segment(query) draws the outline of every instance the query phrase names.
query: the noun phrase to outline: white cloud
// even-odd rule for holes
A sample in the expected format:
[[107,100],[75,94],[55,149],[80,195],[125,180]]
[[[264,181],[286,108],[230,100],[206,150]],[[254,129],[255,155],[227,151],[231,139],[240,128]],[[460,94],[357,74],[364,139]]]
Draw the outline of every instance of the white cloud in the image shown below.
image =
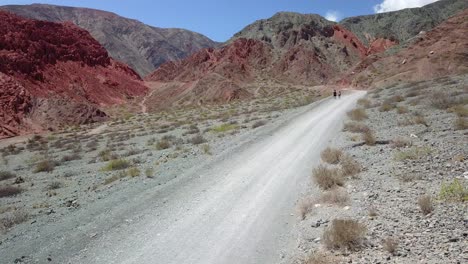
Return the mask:
[[440,0],[382,0],[384,1],[380,4],[374,6],[374,10],[376,13],[380,13],[394,11],[403,9],[408,8],[421,7],[428,4],[435,2]]
[[340,18],[341,15],[340,14],[338,11],[330,10],[325,14],[325,17],[327,20],[337,22]]

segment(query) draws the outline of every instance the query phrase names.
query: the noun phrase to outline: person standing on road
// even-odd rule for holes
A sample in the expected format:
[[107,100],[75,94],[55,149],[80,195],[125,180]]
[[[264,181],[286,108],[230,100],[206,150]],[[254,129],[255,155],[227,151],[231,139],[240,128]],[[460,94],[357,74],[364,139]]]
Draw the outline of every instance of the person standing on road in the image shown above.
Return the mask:
[[337,91],[335,89],[333,92],[334,99],[336,99],[337,95]]
[[341,96],[341,89],[338,93],[338,97],[340,100]]

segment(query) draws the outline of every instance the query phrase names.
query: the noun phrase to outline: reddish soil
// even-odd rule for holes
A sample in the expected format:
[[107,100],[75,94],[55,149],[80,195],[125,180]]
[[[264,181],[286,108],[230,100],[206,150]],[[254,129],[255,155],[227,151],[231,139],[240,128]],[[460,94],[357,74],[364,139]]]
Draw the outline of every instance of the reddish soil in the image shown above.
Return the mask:
[[224,102],[236,99],[248,98],[252,96],[243,86],[254,81],[255,77],[260,69],[269,65],[272,55],[271,50],[267,45],[260,41],[255,40],[239,39],[233,43],[220,49],[206,49],[197,53],[182,61],[171,62],[164,64],[153,73],[146,78],[150,86],[157,90],[152,93],[153,99],[149,100],[152,104],[156,104],[160,107],[166,107],[177,101],[189,101],[198,103],[203,101],[218,102]]
[[384,38],[379,38],[374,40],[370,43],[370,44],[366,53],[366,55],[376,54],[377,53],[381,53],[394,46],[399,44],[397,40],[388,39]]
[[348,50],[352,50],[356,53],[362,58],[363,58],[368,54],[367,47],[350,31],[338,25],[336,25],[332,28],[334,29],[334,33],[333,37],[337,40],[342,43],[346,46]]
[[254,67],[265,65],[270,61],[268,55],[271,51],[263,42],[250,39],[239,39],[233,43],[220,49],[206,49],[199,52],[182,61],[169,62],[164,64],[153,73],[145,78],[148,80],[155,81],[192,81],[200,79],[213,72],[219,72],[226,76],[226,78],[238,79],[242,80],[251,78],[251,74],[250,70]]
[[70,23],[63,24],[25,19],[6,12],[0,11],[0,114],[0,137],[8,137],[30,132],[56,128],[60,126],[101,120],[107,116],[98,107],[124,103],[133,98],[146,94],[147,88],[135,72],[125,65],[110,58],[106,50],[84,30]]

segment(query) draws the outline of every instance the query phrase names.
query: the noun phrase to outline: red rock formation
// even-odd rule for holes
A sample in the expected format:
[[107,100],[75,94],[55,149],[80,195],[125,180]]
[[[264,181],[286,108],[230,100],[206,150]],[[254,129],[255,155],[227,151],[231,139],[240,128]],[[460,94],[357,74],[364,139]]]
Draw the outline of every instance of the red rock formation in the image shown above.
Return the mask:
[[199,52],[182,61],[171,62],[164,64],[152,74],[145,79],[150,82],[157,82],[158,89],[153,95],[154,99],[150,102],[160,107],[164,107],[169,106],[173,103],[182,100],[189,100],[193,102],[212,101],[227,101],[251,97],[251,93],[244,88],[246,84],[252,82],[261,68],[267,66],[271,59],[271,51],[269,47],[262,42],[255,40],[240,39],[229,45],[219,49],[207,49]]
[[26,117],[26,114],[30,112],[32,108],[32,101],[31,94],[26,89],[9,77],[0,72],[0,138],[6,136],[10,137],[19,134],[21,128],[20,127],[23,121]]
[[320,54],[315,51],[301,45],[299,45],[290,49],[276,61],[273,67],[273,76],[280,80],[284,80],[286,82],[298,82],[302,81],[312,83],[314,82],[323,83],[327,81],[329,77],[334,75],[334,69],[328,64],[323,62]]
[[152,104],[160,106],[168,106],[172,103],[179,102],[207,100],[212,101],[223,101],[249,97],[256,93],[259,87],[268,82],[273,82],[284,86],[295,85],[304,85],[311,86],[325,84],[343,74],[351,67],[366,58],[370,52],[379,52],[391,44],[384,41],[376,41],[370,50],[353,33],[339,25],[331,23],[318,16],[312,15],[303,15],[292,13],[280,13],[270,19],[258,21],[241,31],[223,48],[203,50],[182,61],[171,62],[164,64],[152,74],[146,77],[147,82],[157,82],[153,86],[157,88],[153,95],[154,99],[150,100]]
[[[11,136],[30,131],[39,128],[54,128],[61,125],[90,122],[103,118],[105,114],[97,107],[127,102],[128,99],[146,94],[147,90],[136,73],[125,65],[110,58],[104,48],[85,31],[69,23],[63,24],[24,19],[0,10],[0,88],[0,99],[1,103],[0,114],[0,137]],[[61,111],[47,111],[43,108],[59,107]],[[39,108],[43,110],[43,115],[36,114]]]
[[335,25],[333,28],[334,32],[333,37],[337,40],[344,44],[345,44],[348,49],[354,50],[359,54],[361,58],[364,58],[368,53],[367,54],[367,49],[361,41],[350,31],[339,25]]
[[251,77],[249,69],[260,65],[266,65],[269,60],[268,55],[271,51],[263,42],[250,39],[239,39],[233,43],[220,49],[206,49],[194,54],[185,60],[172,62],[164,64],[153,73],[145,78],[148,80],[155,81],[193,81],[199,79],[205,75],[212,72],[221,72],[225,77],[240,80]]
[[[226,101],[238,98],[248,98],[256,91],[251,88],[267,80],[273,80],[278,83],[311,85],[324,84],[354,63],[365,57],[367,49],[352,33],[338,26],[333,27],[324,27],[323,32],[309,27],[302,27],[298,30],[289,31],[284,34],[280,33],[274,44],[270,44],[268,40],[246,39],[242,38],[234,40],[229,44],[220,49],[209,49],[203,50],[182,61],[171,62],[164,64],[153,73],[145,78],[147,82],[157,82],[158,89],[153,93],[154,100],[149,100],[153,104],[164,107],[178,101]],[[332,55],[336,56],[333,60],[328,57]],[[171,89],[170,94],[167,89]]]
[[0,8],[26,18],[60,23],[70,21],[89,32],[109,53],[111,57],[127,64],[142,76],[144,76],[152,72],[164,62],[185,58],[193,53],[205,48],[214,47],[218,47],[217,43],[202,35],[197,33],[182,29],[153,27],[142,23],[136,20],[125,18],[115,14],[104,11],[86,8],[70,7],[41,4],[33,4],[31,5],[20,5],[0,6]]
[[397,40],[390,39],[384,38],[379,38],[370,42],[370,44],[367,50],[366,55],[369,55],[383,52],[388,49],[394,46],[399,44]]

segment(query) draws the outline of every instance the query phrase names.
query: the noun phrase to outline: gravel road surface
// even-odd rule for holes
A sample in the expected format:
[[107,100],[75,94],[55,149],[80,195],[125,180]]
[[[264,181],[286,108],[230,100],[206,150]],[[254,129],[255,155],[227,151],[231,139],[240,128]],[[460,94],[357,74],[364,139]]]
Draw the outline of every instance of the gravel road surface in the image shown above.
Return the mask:
[[340,132],[345,115],[366,92],[350,92],[339,100],[327,99],[317,103],[302,113],[295,115],[259,140],[253,140],[245,146],[228,150],[221,156],[188,171],[169,184],[159,188],[142,190],[138,195],[126,196],[126,192],[121,193],[119,199],[107,199],[97,202],[88,214],[83,213],[72,215],[58,223],[52,223],[48,229],[39,230],[20,246],[3,248],[21,257],[21,250],[34,250],[33,263],[42,263],[48,255],[53,263],[199,263],[208,264],[233,263],[240,264],[279,263],[285,260],[297,245],[297,238],[293,232],[295,223],[295,204],[306,187],[311,170],[319,161],[321,152],[328,144],[330,140]]

